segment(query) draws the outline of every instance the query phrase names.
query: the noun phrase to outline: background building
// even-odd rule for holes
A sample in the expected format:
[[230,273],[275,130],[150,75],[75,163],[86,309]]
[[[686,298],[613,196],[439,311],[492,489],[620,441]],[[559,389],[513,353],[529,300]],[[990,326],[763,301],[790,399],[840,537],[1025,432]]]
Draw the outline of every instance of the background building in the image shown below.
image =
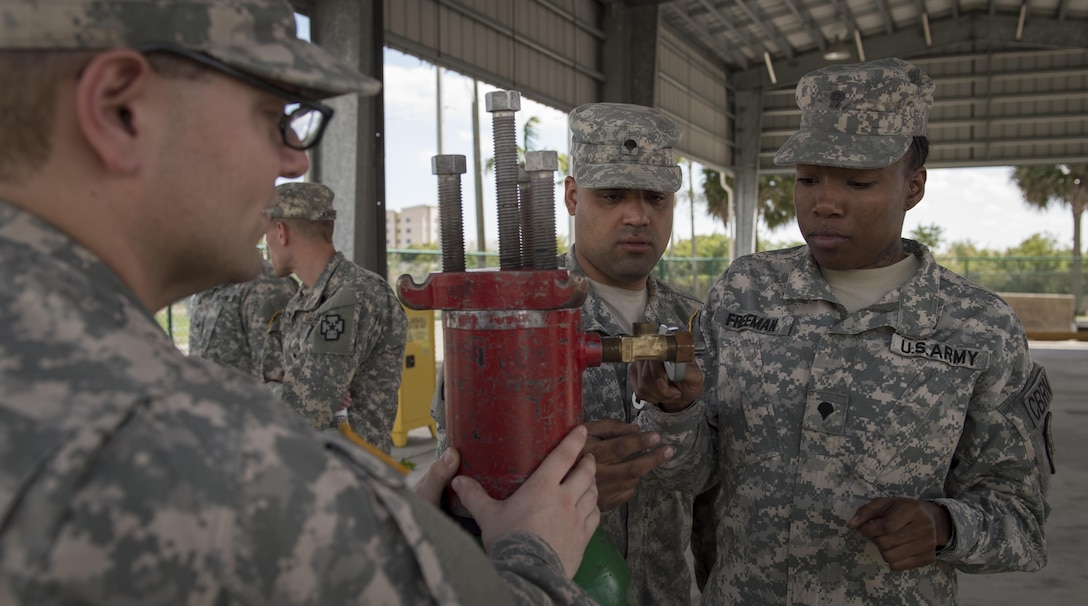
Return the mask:
[[430,205],[418,205],[404,208],[398,211],[391,210],[386,212],[386,249],[403,249],[417,247],[421,245],[438,244],[439,240],[438,207]]

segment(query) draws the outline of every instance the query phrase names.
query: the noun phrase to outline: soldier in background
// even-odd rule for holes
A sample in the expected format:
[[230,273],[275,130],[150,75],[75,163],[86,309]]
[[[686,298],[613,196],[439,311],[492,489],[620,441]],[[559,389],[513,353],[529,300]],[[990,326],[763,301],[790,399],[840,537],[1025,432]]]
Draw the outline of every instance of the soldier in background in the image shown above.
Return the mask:
[[[680,127],[659,109],[630,104],[592,103],[577,107],[569,113],[571,175],[564,182],[564,201],[569,214],[575,217],[575,244],[558,262],[573,275],[588,279],[590,288],[582,307],[582,330],[607,335],[633,334],[633,324],[640,321],[686,329],[702,302],[652,276],[672,234],[675,195],[683,181],[674,150],[681,137]],[[596,457],[601,527],[625,560],[630,574],[627,599],[631,604],[689,604],[693,577],[685,556],[691,548],[700,589],[716,559],[713,502],[718,489],[714,485],[696,498],[685,492],[664,489],[646,474],[666,459],[671,450],[663,446],[657,432],[640,432],[635,422],[642,409],[632,398],[625,365],[606,364],[583,371],[582,406],[590,437],[585,450]],[[439,455],[445,446],[445,405],[440,382],[431,411],[440,428]]]
[[712,286],[700,319],[707,352],[699,362],[710,383],[701,398],[702,376],[694,364],[682,381],[669,382],[659,364],[634,364],[631,371],[641,397],[656,404],[639,419],[678,449],[654,474],[696,491],[708,480],[720,482],[718,560],[703,595],[704,604],[766,605],[771,604],[957,604],[957,574],[1039,570],[1047,561],[1044,525],[1050,509],[1046,494],[1052,467],[1049,406],[1052,395],[1043,369],[1031,359],[1024,330],[1012,309],[998,296],[939,265],[925,245],[901,237],[905,215],[924,198],[929,143],[925,135],[934,82],[917,67],[893,57],[860,64],[828,66],[802,77],[796,89],[802,127],[775,154],[775,163],[795,166],[797,221],[807,245],[741,256]]
[[333,417],[345,406],[352,431],[383,452],[390,453],[407,337],[407,317],[388,282],[382,277],[347,260],[331,243],[336,215],[333,205],[334,192],[323,184],[293,181],[276,187],[277,202],[264,211],[268,220],[265,238],[276,276],[296,275],[303,285],[272,323],[267,337],[262,373],[266,381],[279,384],[280,396],[319,430],[334,427],[339,421]]
[[220,285],[193,295],[189,302],[189,355],[237,369],[248,375],[259,378],[262,353],[269,325],[274,315],[283,310],[287,302],[299,289],[293,278],[276,276],[271,264],[265,261],[260,276],[247,282]]
[[285,0],[0,0],[0,234],[0,603],[45,606],[75,604],[590,604],[590,598],[570,581],[598,521],[593,457],[580,458],[586,428],[574,428],[518,491],[504,502],[493,501],[472,478],[455,477],[450,486],[482,525],[484,550],[433,506],[460,463],[455,450],[430,467],[416,495],[393,469],[333,432],[317,433],[283,403],[237,372],[179,353],[151,312],[216,284],[254,279],[261,269],[258,243],[277,177],[298,178],[309,170],[305,150],[317,145],[333,111],[318,100],[346,93],[374,94],[381,85],[315,46],[296,38],[293,10]]
[[[583,330],[607,335],[632,334],[635,321],[686,329],[702,302],[652,275],[672,235],[675,194],[683,184],[675,149],[683,135],[679,126],[659,109],[627,104],[593,103],[575,108],[569,115],[571,175],[565,178],[564,199],[568,213],[575,218],[575,241],[561,262],[574,275],[588,278],[591,288],[582,307]],[[714,485],[698,496],[664,488],[654,478],[629,473],[632,468],[644,473],[664,459],[659,435],[640,431],[635,423],[641,413],[623,365],[607,364],[585,370],[583,378],[583,405],[590,436],[586,451],[594,454],[598,463],[597,478],[603,530],[624,555],[631,573],[629,599],[633,604],[689,604],[693,576],[684,556],[690,547],[697,572],[712,568],[716,559],[712,505],[718,489]]]

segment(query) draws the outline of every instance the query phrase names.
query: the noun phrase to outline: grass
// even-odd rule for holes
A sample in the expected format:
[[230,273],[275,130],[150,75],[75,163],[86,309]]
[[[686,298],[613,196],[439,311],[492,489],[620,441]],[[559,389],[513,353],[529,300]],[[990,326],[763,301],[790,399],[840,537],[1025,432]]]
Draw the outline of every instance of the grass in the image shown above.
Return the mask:
[[176,302],[155,314],[155,318],[166,333],[171,336],[176,346],[184,352],[188,352],[190,322],[188,312],[188,298]]

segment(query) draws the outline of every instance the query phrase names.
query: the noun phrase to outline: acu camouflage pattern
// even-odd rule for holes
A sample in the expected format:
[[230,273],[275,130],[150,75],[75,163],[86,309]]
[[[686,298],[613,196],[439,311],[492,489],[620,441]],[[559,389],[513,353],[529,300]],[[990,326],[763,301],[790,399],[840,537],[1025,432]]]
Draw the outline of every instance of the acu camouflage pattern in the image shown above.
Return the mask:
[[381,276],[347,261],[341,253],[335,253],[311,288],[302,288],[270,326],[262,363],[262,377],[282,383],[281,397],[317,429],[334,428],[334,416],[346,392],[352,396],[348,416],[353,432],[387,454],[392,450],[391,432],[395,420],[407,338],[407,317],[391,287]]
[[590,103],[575,108],[568,116],[571,144],[570,158],[572,175],[579,186],[590,189],[634,189],[661,192],[677,192],[682,184],[682,174],[676,160],[675,146],[680,142],[682,132],[678,125],[658,109],[638,105],[614,103]]
[[[905,250],[923,260],[915,277],[871,306],[850,314],[836,301],[806,246],[739,257],[711,289],[702,315],[706,394],[686,411],[668,415],[655,408],[640,418],[648,427],[669,431],[678,451],[658,472],[680,485],[698,488],[716,475],[723,489],[718,531],[719,560],[703,597],[705,604],[785,604],[957,604],[956,570],[973,573],[1040,569],[1046,562],[1044,523],[1048,514],[1049,432],[1031,418],[1048,418],[1049,395],[1041,368],[1032,364],[1023,328],[1010,307],[995,294],[939,266],[924,245],[904,239]],[[901,572],[892,571],[872,544],[845,526],[858,507],[879,496],[901,496],[935,501],[950,511],[955,537],[932,565]]]
[[266,215],[271,219],[298,219],[315,222],[334,221],[337,215],[336,211],[333,206],[334,194],[333,190],[323,184],[312,182],[292,182],[282,184],[276,187],[277,203],[266,210]]
[[0,201],[0,383],[0,594],[0,603],[45,606],[68,604],[428,604],[510,603],[592,603],[577,586],[565,579],[556,554],[536,536],[515,532],[499,540],[487,558],[472,539],[406,488],[400,475],[334,433],[316,434],[292,411],[236,372],[182,355],[121,280],[86,249],[30,215]]
[[[631,500],[619,508],[601,512],[600,526],[625,559],[630,573],[628,600],[631,605],[644,604],[680,605],[690,603],[692,576],[685,557],[690,542],[697,559],[696,566],[712,567],[716,548],[712,507],[705,506],[696,509],[704,514],[694,521],[698,532],[693,532],[693,496],[685,492],[664,489],[652,476],[645,476]],[[632,391],[627,384],[627,364],[605,364],[583,371],[582,401],[584,420],[588,422],[613,418],[632,424],[640,412],[632,406]],[[645,320],[654,323],[685,327],[701,305],[697,299],[674,289],[650,275],[647,283],[648,297]],[[581,308],[583,331],[609,335],[626,334],[619,321],[592,287]],[[431,411],[439,430],[436,457],[445,451],[445,404],[442,396],[443,376],[440,372]],[[585,276],[572,250],[559,258],[559,266],[568,268],[572,275]],[[711,504],[717,491],[715,487],[697,498]]]
[[274,315],[283,309],[298,289],[298,284],[290,277],[277,277],[271,265],[266,261],[260,276],[248,282],[223,285],[192,295],[189,304],[190,331],[189,336],[189,355],[239,370],[246,374],[258,377],[267,330]]
[[859,64],[831,65],[809,73],[800,80],[796,89],[796,101],[802,112],[800,129],[775,153],[774,162],[781,165],[806,164],[852,168],[882,168],[895,162],[905,154],[915,136],[925,136],[929,111],[933,103],[934,82],[916,66],[896,58],[889,58]]
[[[600,526],[625,558],[630,573],[629,604],[677,605],[690,603],[692,575],[685,556],[690,546],[695,555],[696,567],[712,568],[717,550],[712,507],[695,507],[696,498],[712,504],[717,492],[716,487],[695,498],[689,493],[666,489],[651,474],[641,480],[634,496],[624,505],[601,514]],[[604,364],[583,371],[582,402],[585,422],[613,418],[629,423],[635,422],[640,413],[632,404],[633,390],[627,385],[627,364]],[[699,300],[675,289],[651,275],[647,282],[648,297],[644,321],[671,326],[685,327],[702,304]],[[590,289],[582,308],[582,326],[584,331],[609,335],[624,334],[621,324],[594,289]],[[573,247],[560,261],[575,275],[586,276],[576,260]],[[693,510],[701,514],[693,520]]]
[[207,54],[233,67],[267,81],[287,86],[306,97],[317,99],[353,92],[371,96],[380,90],[380,82],[364,75],[319,47],[297,38],[293,10],[285,0],[1,0],[0,5],[0,50],[99,50],[155,43],[170,43]]

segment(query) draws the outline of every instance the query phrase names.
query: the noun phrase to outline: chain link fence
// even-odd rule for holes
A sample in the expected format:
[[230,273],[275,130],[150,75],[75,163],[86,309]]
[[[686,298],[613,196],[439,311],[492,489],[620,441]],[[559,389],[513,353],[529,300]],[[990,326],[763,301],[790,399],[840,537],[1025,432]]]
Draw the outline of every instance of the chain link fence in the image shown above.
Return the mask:
[[[1044,257],[971,257],[937,256],[941,264],[975,282],[998,292],[1019,293],[1072,294],[1074,259],[1071,255]],[[730,260],[724,257],[662,257],[654,271],[655,276],[677,288],[704,300],[711,285],[728,267]],[[401,275],[408,274],[418,283],[424,281],[429,274],[441,271],[441,252],[434,250],[399,250],[387,251],[388,280],[394,285]],[[156,314],[160,323],[184,352],[188,350],[188,299],[184,299]],[[498,253],[482,253],[468,252],[466,256],[466,268],[497,268],[499,263]],[[1088,302],[1088,284],[1081,280],[1082,306]]]

